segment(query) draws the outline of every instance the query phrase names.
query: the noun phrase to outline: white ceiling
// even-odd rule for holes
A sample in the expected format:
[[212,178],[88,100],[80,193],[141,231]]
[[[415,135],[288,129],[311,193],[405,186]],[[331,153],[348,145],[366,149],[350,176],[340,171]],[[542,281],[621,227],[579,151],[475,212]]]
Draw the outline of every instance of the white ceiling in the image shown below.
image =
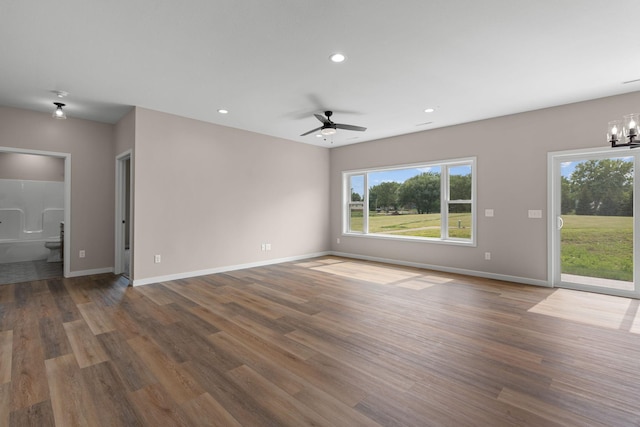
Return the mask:
[[[52,112],[55,90],[67,91],[67,115],[115,124],[133,105],[301,142],[333,147],[563,104],[640,90],[640,78],[639,0],[325,0],[186,0],[94,0],[18,1],[0,0],[0,105]],[[298,135],[321,125],[311,114],[333,109],[335,122],[368,127],[366,132],[339,131],[332,140]],[[334,52],[343,52],[348,58],[343,64],[332,64],[327,58]],[[231,111],[226,115],[217,114],[219,107]],[[435,113],[424,113],[426,107],[436,107]],[[609,117],[603,117],[603,133]]]

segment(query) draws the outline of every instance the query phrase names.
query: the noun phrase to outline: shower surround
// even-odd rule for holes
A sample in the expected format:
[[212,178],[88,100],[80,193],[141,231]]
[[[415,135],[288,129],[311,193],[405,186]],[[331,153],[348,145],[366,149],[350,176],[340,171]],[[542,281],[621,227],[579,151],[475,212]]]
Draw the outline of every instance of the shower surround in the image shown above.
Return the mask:
[[60,236],[60,225],[64,218],[64,182],[8,179],[0,179],[0,264],[14,262],[32,261],[46,259],[49,251],[44,245],[47,239],[51,239]]

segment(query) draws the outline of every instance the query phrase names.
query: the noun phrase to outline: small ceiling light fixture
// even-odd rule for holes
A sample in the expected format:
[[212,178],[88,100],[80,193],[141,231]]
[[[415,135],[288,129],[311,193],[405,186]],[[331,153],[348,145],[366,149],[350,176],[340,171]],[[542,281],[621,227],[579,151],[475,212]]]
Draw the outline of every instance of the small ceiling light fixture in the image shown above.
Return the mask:
[[65,112],[64,113],[62,106],[63,108],[66,104],[58,102],[54,102],[53,104],[57,107],[55,111],[53,112],[52,117],[56,119],[60,119],[62,120],[67,118]]
[[338,53],[334,53],[329,57],[332,62],[336,63],[340,63],[345,61],[346,60],[346,56],[344,54]]
[[217,112],[221,114],[228,114],[229,112],[228,110],[224,109],[218,109]]
[[[616,120],[608,122],[607,140],[611,145],[611,147],[632,147],[630,148],[640,147],[639,133],[640,117],[640,113],[631,113],[623,116],[623,120]],[[620,142],[623,138],[629,142]]]
[[423,111],[426,113],[433,113],[435,110],[435,108],[427,108]]

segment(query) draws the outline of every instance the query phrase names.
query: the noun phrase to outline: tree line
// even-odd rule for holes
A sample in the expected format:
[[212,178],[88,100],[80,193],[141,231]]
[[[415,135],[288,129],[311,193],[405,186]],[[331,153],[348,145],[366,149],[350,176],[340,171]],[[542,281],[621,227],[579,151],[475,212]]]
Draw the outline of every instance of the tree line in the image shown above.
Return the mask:
[[[406,180],[402,183],[394,182],[384,182],[369,188],[369,211],[394,211],[415,209],[418,214],[427,214],[440,212],[441,194],[440,173],[425,172]],[[450,183],[450,200],[471,200],[471,175],[451,175],[449,179]],[[452,205],[452,211],[460,210],[462,212],[468,211],[468,207],[464,205]],[[352,201],[363,201],[359,194],[352,192]]]
[[568,179],[564,175],[561,179],[561,214],[613,216],[633,216],[633,162],[626,161],[621,159],[606,159],[604,160],[591,160],[579,163]]

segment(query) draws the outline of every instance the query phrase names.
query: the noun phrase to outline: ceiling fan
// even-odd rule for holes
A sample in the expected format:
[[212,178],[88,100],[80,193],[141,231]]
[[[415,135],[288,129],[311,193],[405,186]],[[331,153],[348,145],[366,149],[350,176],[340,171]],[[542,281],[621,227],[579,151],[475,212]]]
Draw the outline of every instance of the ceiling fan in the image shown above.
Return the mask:
[[305,136],[309,134],[313,133],[319,130],[322,135],[327,136],[335,134],[338,128],[339,129],[357,131],[365,131],[367,128],[363,127],[353,125],[343,124],[334,123],[331,119],[332,114],[333,116],[333,111],[325,111],[324,113],[326,117],[324,117],[318,114],[313,114],[319,121],[323,123],[322,126],[302,134],[301,136]]

